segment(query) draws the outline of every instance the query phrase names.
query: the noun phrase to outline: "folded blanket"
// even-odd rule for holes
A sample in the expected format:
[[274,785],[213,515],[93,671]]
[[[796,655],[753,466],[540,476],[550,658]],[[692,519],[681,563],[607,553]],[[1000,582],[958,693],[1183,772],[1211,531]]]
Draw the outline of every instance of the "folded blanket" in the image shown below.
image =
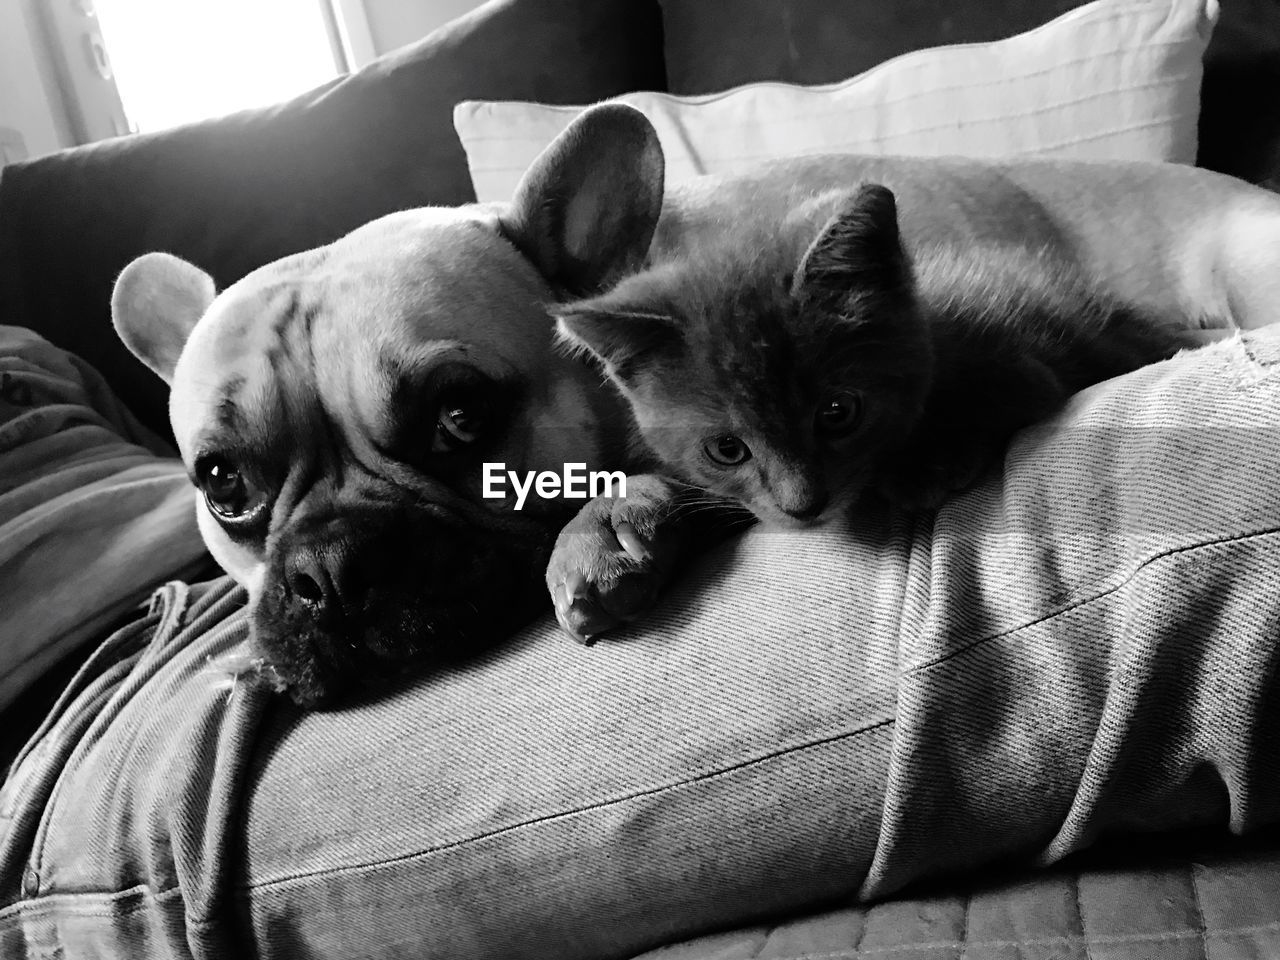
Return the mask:
[[47,668],[97,634],[123,612],[143,599],[157,584],[204,566],[205,552],[196,525],[192,490],[180,461],[164,443],[140,426],[116,399],[100,375],[83,362],[23,328],[0,326],[0,710],[5,707]]

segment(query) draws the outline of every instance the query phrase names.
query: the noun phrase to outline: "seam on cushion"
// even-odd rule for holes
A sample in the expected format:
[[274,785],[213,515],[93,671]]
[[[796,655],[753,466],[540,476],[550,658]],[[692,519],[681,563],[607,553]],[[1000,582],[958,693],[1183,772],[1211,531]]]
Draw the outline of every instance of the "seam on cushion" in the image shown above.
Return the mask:
[[[1013,948],[1025,946],[1041,947],[1070,946],[1080,943],[1088,950],[1090,942],[1100,946],[1148,943],[1152,944],[1178,942],[1197,935],[1190,930],[1165,933],[1125,934],[1106,934],[1085,938],[1058,936],[1018,939],[976,940],[967,946]],[[955,950],[966,945],[955,941],[932,941],[928,942],[813,953],[792,954],[773,958],[770,960],[858,960],[863,957],[899,953],[910,950]],[[1228,935],[1242,937],[1280,929],[1280,920],[1241,928]]]
[[[1038,156],[1053,150],[1133,132],[1169,126],[1172,122],[1191,118],[1191,113],[1182,112],[1165,116],[1148,122],[1113,127],[1088,134],[1035,144],[1013,154],[1017,156],[1028,154]],[[947,130],[958,126],[957,122],[917,128],[911,130],[878,135],[870,139],[860,139],[831,144],[823,144],[821,148],[824,153],[841,152],[847,147],[856,147],[868,143],[881,145],[921,134]],[[718,154],[712,159],[721,160],[728,158],[740,162],[765,160],[775,158],[775,153],[763,152],[752,154]],[[963,126],[976,126],[981,123],[993,126],[999,126],[1003,121],[999,116],[984,120],[964,120]],[[493,169],[505,170],[510,168],[502,167]]]
[[1152,122],[1113,128],[1091,134],[1077,136],[1037,145],[1028,149],[1028,153],[1038,155],[1083,143],[1099,140],[1119,135],[1168,125],[1172,121],[1196,118],[1196,112],[1185,112],[1170,115]]
[[1037,618],[1002,631],[979,638],[927,661],[909,667],[905,673],[912,674],[924,672],[971,651],[986,643],[1006,638],[1030,628],[1041,625],[1110,596],[1132,583],[1149,567],[1169,558],[1227,544],[1240,543],[1276,536],[1280,532],[1280,528],[1274,528],[1171,548],[1146,558],[1112,584],[1103,588],[1092,594],[1062,606]]
[[1198,879],[1199,865],[1192,861],[1189,866],[1188,872],[1189,876],[1193,903],[1196,913],[1196,929],[1200,936],[1200,950],[1201,960],[1209,960],[1206,935],[1207,931],[1206,919],[1202,903]]
[[1093,960],[1089,936],[1086,926],[1085,913],[1083,905],[1080,877],[1078,874],[1073,876],[1074,899],[1080,930],[1079,940],[1083,944],[1087,960]]
[[622,805],[638,799],[656,796],[696,784],[729,776],[739,771],[764,764],[780,758],[855,737],[894,724],[896,720],[891,717],[825,737],[786,747],[724,767],[681,780],[651,788],[636,790],[621,796],[537,816],[460,839],[438,844],[427,848],[367,862],[320,868],[288,874],[239,886],[237,892],[264,889],[322,876],[357,873],[390,865],[424,858],[431,855],[520,830],[524,828],[577,816],[581,814]]
[[[53,894],[19,901],[0,910],[0,924],[22,919],[23,915],[34,910],[42,914],[67,908],[77,916],[117,917],[130,915],[152,903],[162,905],[180,895],[181,888],[177,886],[154,892],[144,884],[109,893]],[[1166,934],[1117,934],[1092,937],[1056,936],[1013,940],[1009,939],[977,940],[968,945],[986,947],[1050,946],[1083,943],[1087,951],[1091,942],[1102,945],[1111,944],[1177,941],[1196,935],[1195,931],[1179,931]],[[819,953],[807,953],[775,958],[773,960],[841,960],[902,950],[902,946],[863,948],[861,935],[858,944],[851,949]],[[1214,931],[1209,935],[1215,938],[1241,938],[1280,929],[1280,920]],[[221,926],[223,921],[211,918],[186,918],[187,927],[208,928]],[[962,943],[936,941],[909,945],[915,949],[954,949]],[[99,904],[115,902],[137,896],[137,903],[123,910],[102,909]],[[241,897],[246,891],[246,887],[234,891]]]
[[[923,86],[910,93],[895,97],[878,98],[871,102],[861,102],[849,105],[865,111],[909,106],[923,99],[930,99],[942,94],[976,92],[988,88],[1005,88],[1024,81],[1054,78],[1056,73],[1086,65],[1096,67],[1099,61],[1109,58],[1131,58],[1135,51],[1131,48],[1122,48],[1071,60],[1057,61],[1048,66],[1017,73],[1005,73],[996,79]],[[1190,79],[1195,74],[1191,72],[1161,73],[1157,79],[1129,85],[1111,85],[1074,99],[1059,101],[1051,106],[1068,105],[1099,97],[1177,84]],[[829,96],[852,91],[860,76],[843,82],[835,88],[823,91],[818,88],[791,85],[793,90],[809,93],[824,92]],[[1162,48],[1184,46],[1180,40],[1141,48],[1143,53],[1154,52]],[[726,123],[715,127],[727,130],[731,125]],[[819,116],[807,113],[806,117]]]
[[[992,114],[988,116],[971,116],[942,123],[896,130],[875,135],[875,142],[882,142],[946,130],[961,126],[998,125],[1009,121],[1035,118],[1060,111],[1064,107],[1075,104],[1051,105],[1022,111]],[[1171,122],[1189,117],[1187,111],[1163,115],[1145,122],[1115,126],[1073,138],[1051,142],[1047,147],[1038,145],[1036,149],[1047,149],[1080,141],[1100,138],[1126,132],[1165,126]],[[837,118],[840,114],[833,114],[831,118]]]
[[1280,931],[1280,920],[1256,924],[1251,924],[1240,927],[1235,927],[1212,931],[1207,933],[1206,938],[1223,939],[1239,938],[1265,932]]
[[[1147,122],[1114,127],[1092,133],[1020,148],[1007,156],[1042,156],[1052,151],[1079,144],[1144,130],[1165,127],[1176,121],[1192,118],[1192,113],[1180,112]],[[953,123],[876,136],[870,139],[859,139],[820,145],[822,153],[838,153],[842,152],[865,153],[867,144],[880,145],[925,133],[955,128]],[[776,152],[716,153],[709,159],[720,161],[728,159],[738,162],[752,162],[762,160],[776,159]],[[510,172],[517,168],[505,163],[501,165],[473,165],[472,169],[479,174]],[[974,126],[981,122],[999,126],[1001,117],[982,121],[965,121],[965,126]],[[543,142],[542,138],[529,137],[529,141]],[[702,151],[699,160],[706,161],[706,151]],[[877,156],[895,156],[891,151]]]
[[[944,49],[950,51],[990,48],[996,44],[1008,42],[1053,25],[1053,20],[1030,31],[1000,40],[950,45],[905,52],[852,77],[826,84],[798,84],[781,81],[760,81],[744,83],[726,90],[710,94],[694,95],[675,94],[663,91],[649,91],[649,96],[662,101],[699,105],[714,103],[731,98],[745,90],[777,88],[789,89],[815,94],[829,93],[854,84],[866,78],[888,70],[896,61],[916,59],[925,64],[936,58],[936,51]],[[1159,51],[1170,47],[1182,47],[1194,42],[1190,35],[1179,39],[1126,45],[1055,63],[1038,73],[1048,73],[1059,68],[1094,64],[1105,58]],[[1131,18],[1131,13],[1118,13],[1099,19],[1092,24],[1097,27],[1108,27],[1116,21]],[[544,106],[559,112],[581,112],[583,105],[544,104]],[[978,88],[980,84],[959,84],[957,88]],[[1002,80],[983,81],[981,85],[997,85]],[[1164,3],[1146,5],[1164,7]],[[476,103],[516,101],[481,101]],[[1034,72],[1025,76],[1037,76]]]
[[[156,891],[146,885],[137,885],[120,891],[108,892],[72,893],[51,894],[20,900],[0,910],[0,924],[33,911],[43,915],[53,912],[67,912],[79,917],[120,917],[132,915],[151,904],[161,905],[176,898],[181,898],[181,887],[175,886]],[[137,897],[137,902],[122,909],[112,909],[102,906]]]
[[[1079,63],[1093,63],[1096,58],[1092,58],[1030,72],[1002,77],[998,80],[926,87],[904,96],[847,104],[842,109],[807,114],[792,119],[782,118],[779,123],[799,123],[819,119],[830,119],[844,116],[853,111],[871,114],[881,112],[886,108],[908,107],[922,100],[932,99],[941,94],[974,92],[985,87],[1006,87],[1041,76],[1048,77],[1062,67]],[[1066,107],[1080,105],[1096,99],[1147,90],[1179,85],[1195,76],[1199,71],[1190,71],[1182,73],[1162,75],[1159,79],[1126,85],[1111,86],[1072,98],[1053,101],[1045,105],[1015,112],[1001,111],[982,119],[997,121],[1035,116]],[[699,128],[731,129],[736,125],[732,123],[705,125],[699,121]]]
[[[809,113],[800,116],[779,118],[776,125],[800,124],[824,119],[845,118],[851,113],[875,114],[890,108],[901,108],[948,93],[977,91],[985,87],[1009,87],[1014,80],[1023,81],[1056,72],[1057,67],[986,82],[946,85],[924,88],[905,96],[844,104],[838,109]],[[1141,83],[1113,86],[1080,96],[1017,112],[1001,111],[981,120],[995,122],[1035,116],[1101,98],[1165,87],[1176,87],[1193,78],[1199,71],[1166,74],[1159,79]],[[490,143],[508,144],[522,142],[542,145],[546,138],[535,134],[505,135],[468,135],[465,142],[473,144]],[[700,116],[697,127],[704,131],[735,130],[741,128],[741,120],[729,120],[720,123],[706,122]],[[575,116],[585,108],[538,104],[541,108],[571,111]],[[813,92],[813,88],[791,87],[795,91]],[[681,105],[687,108],[701,105],[688,103]],[[528,104],[520,103],[520,108],[527,108]],[[933,128],[927,128],[918,128],[926,132]],[[1092,64],[1096,58],[1086,60]]]

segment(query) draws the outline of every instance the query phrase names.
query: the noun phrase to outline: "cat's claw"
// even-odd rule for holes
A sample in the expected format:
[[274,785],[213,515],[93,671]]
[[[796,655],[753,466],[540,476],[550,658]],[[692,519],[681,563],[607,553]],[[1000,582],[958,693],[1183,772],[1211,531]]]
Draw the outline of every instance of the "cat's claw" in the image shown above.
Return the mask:
[[600,634],[624,622],[640,615],[652,606],[657,594],[657,585],[647,572],[640,571],[632,574],[622,574],[610,587],[599,591],[578,574],[573,581],[557,587],[561,594],[556,601],[557,620],[576,641],[590,646]]
[[642,615],[654,604],[682,547],[683,534],[673,515],[674,489],[661,478],[642,475],[628,478],[628,497],[601,497],[589,502],[561,532],[547,567],[546,581],[559,624],[579,643],[590,644],[602,633]]

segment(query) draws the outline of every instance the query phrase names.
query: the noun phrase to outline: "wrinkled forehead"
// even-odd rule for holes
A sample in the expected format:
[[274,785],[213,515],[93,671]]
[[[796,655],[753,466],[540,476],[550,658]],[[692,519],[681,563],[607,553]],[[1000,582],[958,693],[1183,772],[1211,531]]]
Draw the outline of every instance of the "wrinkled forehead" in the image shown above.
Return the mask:
[[397,349],[417,342],[448,339],[465,340],[482,348],[504,352],[546,340],[546,307],[552,297],[550,289],[527,260],[498,231],[495,219],[478,212],[467,215],[454,209],[428,208],[395,214],[370,223],[324,249],[321,267],[300,270],[302,278],[330,308],[322,335],[340,338],[365,332],[393,343]]
[[[230,417],[231,408],[277,408],[284,402],[281,392],[363,394],[383,389],[396,378],[450,358],[461,360],[496,378],[550,351],[552,323],[546,308],[553,294],[531,266],[483,215],[461,216],[459,211],[427,209],[396,214],[371,223],[328,246],[277,261],[253,273],[221,293],[194,331],[176,370],[172,403],[201,408],[182,420],[203,422]],[[376,405],[382,397],[363,398]]]

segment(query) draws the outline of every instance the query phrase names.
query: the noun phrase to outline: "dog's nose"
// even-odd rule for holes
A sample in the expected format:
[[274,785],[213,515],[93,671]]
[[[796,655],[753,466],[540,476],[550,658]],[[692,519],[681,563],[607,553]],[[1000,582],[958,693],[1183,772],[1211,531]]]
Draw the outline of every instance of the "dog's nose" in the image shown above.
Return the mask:
[[361,589],[352,546],[343,539],[317,543],[301,544],[292,551],[286,563],[285,578],[291,594],[317,618],[338,616],[358,603]]

